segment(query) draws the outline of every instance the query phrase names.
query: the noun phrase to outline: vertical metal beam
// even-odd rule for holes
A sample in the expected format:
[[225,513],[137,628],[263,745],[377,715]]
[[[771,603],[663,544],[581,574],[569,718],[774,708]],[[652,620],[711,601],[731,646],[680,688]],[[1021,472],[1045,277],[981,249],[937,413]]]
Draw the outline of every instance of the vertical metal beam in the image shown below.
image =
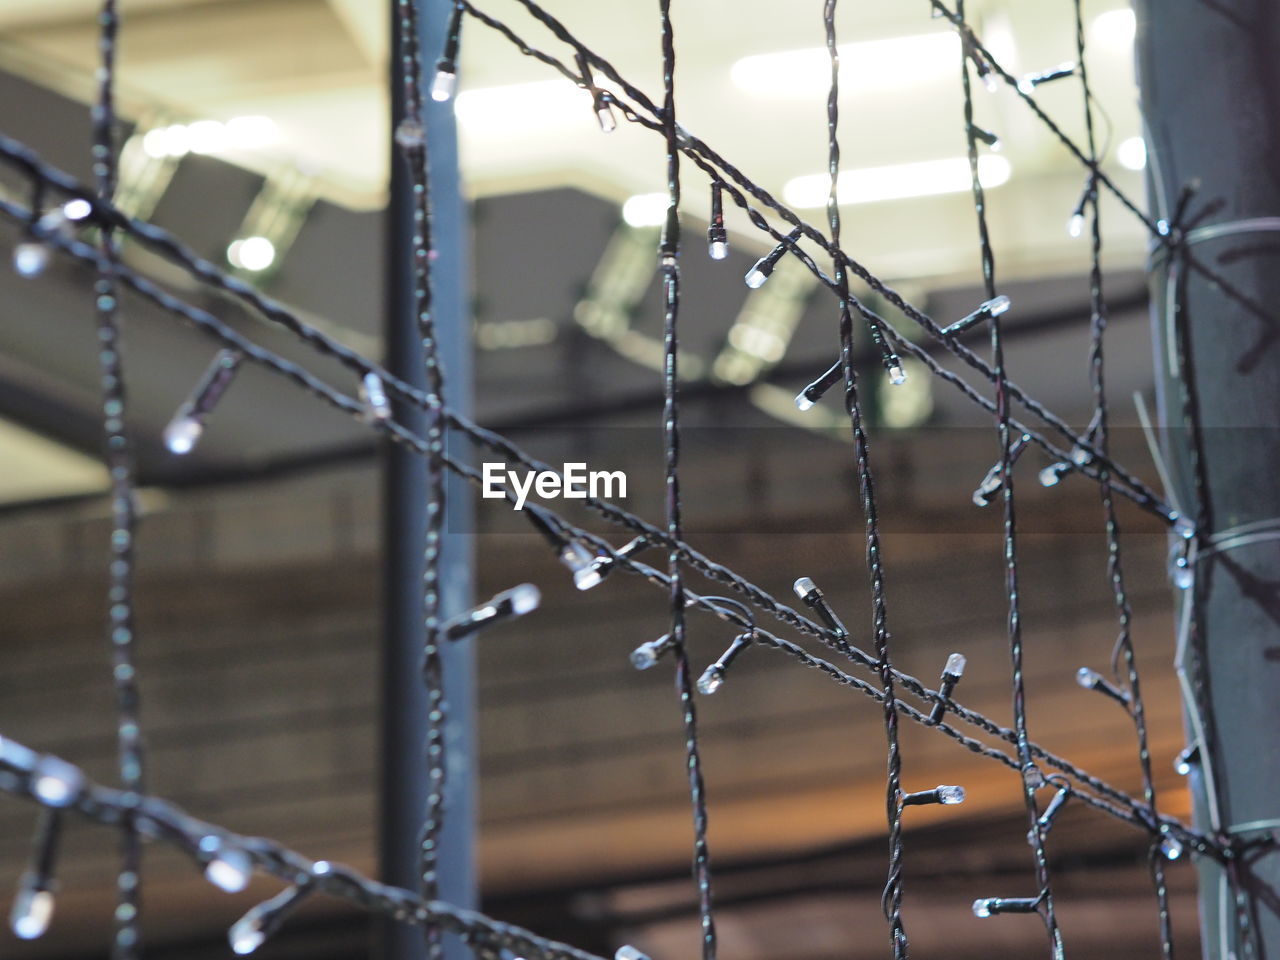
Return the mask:
[[[380,870],[383,881],[414,889],[418,886],[419,838],[426,801],[426,699],[421,670],[424,640],[422,587],[426,475],[425,460],[396,445],[387,445],[384,454],[384,637],[382,671],[380,822]],[[434,313],[449,404],[465,413],[469,410],[471,390],[468,287],[469,233],[459,184],[456,131],[451,103],[438,104],[428,99],[424,123],[429,151],[434,240],[438,255],[433,264]],[[441,848],[441,896],[454,904],[471,907],[476,899],[473,848],[475,812],[474,661],[469,644],[446,646],[444,668],[448,709],[446,819]],[[421,344],[414,315],[411,251],[412,205],[407,169],[392,142],[390,203],[387,214],[385,351],[388,370],[425,391],[426,387]],[[468,608],[472,595],[471,497],[466,485],[449,476],[442,567],[442,604],[445,617]],[[388,960],[420,960],[426,953],[421,929],[380,920],[377,955]],[[441,49],[452,0],[419,0],[423,60],[430,66]],[[401,122],[401,60],[391,2],[391,131]],[[400,423],[425,436],[424,412],[402,406],[396,410]],[[446,960],[462,960],[467,951],[456,938],[446,937]]]
[[[1280,825],[1280,695],[1280,423],[1280,176],[1280,77],[1274,52],[1280,48],[1280,9],[1273,0],[1216,0],[1210,2],[1135,0],[1138,21],[1137,54],[1149,157],[1148,168],[1154,216],[1173,218],[1183,186],[1200,181],[1188,212],[1209,214],[1185,234],[1187,251],[1226,279],[1218,285],[1165,251],[1156,251],[1151,274],[1159,396],[1175,495],[1184,512],[1198,519],[1194,585],[1180,597],[1187,640],[1185,693],[1189,735],[1203,747],[1191,780],[1197,827],[1243,840],[1265,838]],[[1240,857],[1230,871],[1208,858],[1199,858],[1204,956],[1216,960],[1280,957],[1280,850],[1264,847]],[[1224,533],[1252,524],[1254,536],[1221,543]]]

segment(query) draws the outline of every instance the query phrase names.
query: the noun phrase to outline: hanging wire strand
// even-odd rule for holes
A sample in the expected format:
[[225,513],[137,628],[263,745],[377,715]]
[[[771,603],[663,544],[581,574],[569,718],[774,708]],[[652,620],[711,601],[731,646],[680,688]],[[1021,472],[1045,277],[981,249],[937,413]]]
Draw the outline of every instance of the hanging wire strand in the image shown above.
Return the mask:
[[[1158,818],[1156,791],[1152,771],[1144,704],[1132,634],[1132,611],[1126,586],[1122,557],[1121,534],[1107,468],[1102,465],[1098,483],[1106,533],[1108,578],[1116,607],[1119,629],[1115,650],[1125,666],[1124,681],[1135,728],[1144,797],[1149,815],[1154,823]],[[1090,224],[1090,265],[1089,278],[1091,313],[1089,367],[1097,427],[1095,435],[1096,445],[1105,453],[1108,448],[1108,409],[1106,396],[1104,344],[1107,321],[1107,306],[1103,291],[1102,241],[1098,191],[1091,175],[1085,205]],[[1168,891],[1159,837],[1154,836],[1149,848],[1148,858],[1156,900],[1161,952],[1165,960],[1172,960],[1174,953]],[[1099,156],[1096,145],[1093,113],[1095,101],[1090,88],[1087,65],[1085,33],[1081,0],[1072,0],[1077,56],[1089,158],[1096,166]]]
[[[1039,889],[1038,908],[1044,920],[1054,960],[1063,956],[1064,948],[1055,910],[1043,833],[1037,824],[1040,817],[1035,792],[1045,781],[1031,753],[1027,725],[1016,528],[1015,483],[1011,458],[1011,427],[1000,316],[993,311],[988,313],[994,386],[1003,514],[1003,546],[1006,594],[1008,601],[1008,625],[1013,711],[1022,790],[1026,807]],[[960,65],[965,129],[974,205],[978,229],[984,290],[988,302],[996,297],[995,258],[987,222],[985,194],[979,174],[978,151],[968,54],[962,54]],[[956,0],[957,24],[964,24],[964,0]]]
[[[134,465],[125,421],[127,410],[121,332],[118,317],[118,240],[111,224],[99,225],[97,275],[94,285],[98,335],[98,358],[102,389],[105,457],[109,473],[111,505],[110,561],[108,573],[108,633],[116,707],[119,774],[128,798],[143,791],[145,749],[140,726],[133,596],[136,517]],[[116,0],[104,0],[99,17],[99,59],[97,98],[91,110],[92,166],[98,199],[108,204],[114,196],[117,176],[114,130],[116,120],[114,92],[119,22]],[[134,960],[140,948],[141,871],[142,857],[141,840],[131,818],[126,816],[120,836],[121,854],[111,954],[114,960]]]

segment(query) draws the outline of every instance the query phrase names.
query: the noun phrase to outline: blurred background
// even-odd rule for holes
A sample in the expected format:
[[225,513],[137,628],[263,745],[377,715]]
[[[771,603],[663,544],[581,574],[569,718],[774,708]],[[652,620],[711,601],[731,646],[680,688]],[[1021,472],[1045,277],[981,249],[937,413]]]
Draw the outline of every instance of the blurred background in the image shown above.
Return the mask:
[[[126,362],[141,489],[139,658],[154,791],[238,832],[273,836],[306,853],[374,870],[380,513],[379,451],[369,431],[256,369],[243,369],[192,454],[174,458],[160,432],[217,348],[208,338],[126,296]],[[120,50],[122,207],[167,228],[351,347],[380,356],[388,141],[386,5],[368,0],[127,0]],[[541,610],[479,640],[479,861],[485,910],[600,953],[626,940],[663,960],[694,955],[697,937],[680,713],[668,670],[633,671],[627,653],[666,631],[662,594],[620,574],[585,595],[503,502],[477,501],[478,594],[531,579],[545,592]],[[587,97],[472,20],[464,29],[457,116],[473,232],[475,417],[546,460],[628,472],[628,509],[661,516],[661,312],[654,265],[665,173],[660,139],[628,124],[603,136]],[[693,545],[783,598],[796,576],[812,576],[866,647],[871,623],[849,431],[833,398],[800,415],[793,395],[831,363],[838,349],[835,303],[789,258],[758,292],[741,278],[765,247],[733,212],[728,261],[706,258],[707,185],[686,164],[683,341],[686,524]],[[108,545],[90,277],[58,261],[35,281],[0,274],[0,731],[115,780],[103,586]],[[747,960],[885,957],[884,739],[879,708],[766,650],[749,650],[701,710],[723,957]],[[896,665],[932,685],[951,651],[970,660],[958,698],[1010,723],[999,513],[969,499],[999,450],[989,416],[913,362],[905,385],[890,388],[870,344],[862,344]],[[845,249],[945,324],[983,300],[965,153],[958,42],[924,3],[844,4]],[[676,7],[681,123],[815,223],[823,218],[826,142],[821,3],[702,0]],[[1089,422],[1087,244],[1066,229],[1085,182],[1080,167],[1010,91],[977,91],[978,122],[1001,138],[983,162],[1014,379],[1078,428]],[[1106,671],[1117,632],[1096,485],[1075,476],[1044,490],[1034,450],[1019,463],[1030,728],[1036,740],[1130,792],[1141,789],[1135,739],[1126,712],[1073,682],[1080,665]],[[973,918],[972,899],[1035,893],[1017,777],[925,729],[904,732],[904,788],[964,784],[964,806],[908,808],[905,917],[917,954],[965,960],[1044,946],[1035,917]],[[97,2],[0,0],[0,129],[86,179]],[[1144,836],[1120,823],[1069,805],[1051,834],[1050,853],[1068,947],[1093,959],[1159,955]],[[1190,802],[1170,763],[1182,745],[1163,528],[1120,503],[1157,784],[1165,811],[1185,816]],[[1152,390],[1143,230],[1107,196],[1102,209],[1110,316],[1107,370],[1117,459],[1159,489],[1132,400]],[[225,957],[225,928],[272,887],[223,896],[174,854],[150,849],[145,894],[148,956]],[[0,932],[0,954],[13,959],[104,956],[111,922],[114,845],[109,833],[73,825],[62,860],[58,914],[48,936],[27,944]],[[1145,158],[1132,67],[1133,15],[1115,0],[1085,3],[1090,62],[1109,176],[1140,198]],[[546,6],[651,96],[661,88],[656,9],[646,1],[549,0]],[[1039,72],[1075,57],[1070,5],[969,1],[969,17],[1012,72]],[[369,920],[339,904],[314,901],[260,951],[264,957],[364,956]],[[350,376],[134,245],[126,259],[260,342],[354,390]],[[33,810],[0,802],[0,884],[18,881],[27,851]],[[1172,865],[1174,925],[1184,957],[1197,951],[1192,870]],[[1078,84],[1045,85],[1037,97],[1070,135],[1083,134]],[[698,671],[732,640],[723,625],[703,616],[691,622],[691,652]],[[540,47],[560,48],[513,0],[480,4]]]

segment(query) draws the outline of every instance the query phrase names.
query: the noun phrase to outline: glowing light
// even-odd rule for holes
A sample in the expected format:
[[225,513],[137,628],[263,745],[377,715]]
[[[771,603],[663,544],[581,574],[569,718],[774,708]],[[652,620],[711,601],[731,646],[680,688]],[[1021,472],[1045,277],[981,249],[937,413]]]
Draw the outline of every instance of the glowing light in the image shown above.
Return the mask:
[[474,136],[506,139],[513,136],[524,136],[554,134],[581,123],[591,108],[591,94],[566,79],[551,80],[461,91],[455,98],[455,114],[465,133]]
[[632,196],[623,204],[622,213],[624,221],[629,225],[635,227],[647,227],[658,226],[664,223],[669,202],[668,193],[648,193]]
[[[840,204],[856,204],[960,192],[972,188],[968,157],[954,157],[943,159],[844,171],[837,179],[837,197]],[[783,196],[787,203],[795,207],[814,208],[826,206],[830,182],[828,174],[814,174],[793,178],[784,185]],[[1008,160],[1001,155],[984,155],[978,161],[979,179],[983,187],[988,189],[1000,186],[1010,179],[1012,168]]]
[[267,269],[274,263],[276,255],[274,244],[265,237],[254,236],[234,241],[228,248],[227,256],[232,265],[248,271],[259,272]]
[[1122,141],[1116,148],[1116,158],[1123,167],[1130,170],[1139,171],[1145,168],[1147,160],[1147,152],[1145,141],[1140,137],[1131,137]]
[[[845,87],[865,92],[917,86],[951,75],[960,52],[958,36],[949,30],[934,33],[898,37],[841,45],[838,49],[841,62],[840,83]],[[830,82],[830,65],[826,48],[813,48],[749,56],[736,61],[730,69],[731,80],[740,89],[754,96],[772,98],[801,98],[825,93]]]
[[1126,7],[1107,11],[1095,17],[1090,26],[1091,39],[1102,46],[1115,51],[1131,50],[1136,36],[1136,18],[1133,10]]

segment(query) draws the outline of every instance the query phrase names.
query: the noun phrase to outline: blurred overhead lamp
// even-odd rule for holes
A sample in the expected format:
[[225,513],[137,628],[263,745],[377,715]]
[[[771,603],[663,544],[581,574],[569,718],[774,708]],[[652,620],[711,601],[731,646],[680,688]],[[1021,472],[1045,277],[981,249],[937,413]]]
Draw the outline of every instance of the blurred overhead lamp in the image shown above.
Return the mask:
[[[842,171],[837,182],[837,195],[840,204],[855,204],[968,191],[971,186],[969,163],[965,156],[944,159]],[[794,177],[783,186],[783,197],[789,205],[804,208],[817,208],[826,205],[829,191],[830,177],[824,173]],[[1004,156],[984,155],[978,159],[979,177],[983,187],[992,188],[1004,184],[1011,177],[1011,165]]]

